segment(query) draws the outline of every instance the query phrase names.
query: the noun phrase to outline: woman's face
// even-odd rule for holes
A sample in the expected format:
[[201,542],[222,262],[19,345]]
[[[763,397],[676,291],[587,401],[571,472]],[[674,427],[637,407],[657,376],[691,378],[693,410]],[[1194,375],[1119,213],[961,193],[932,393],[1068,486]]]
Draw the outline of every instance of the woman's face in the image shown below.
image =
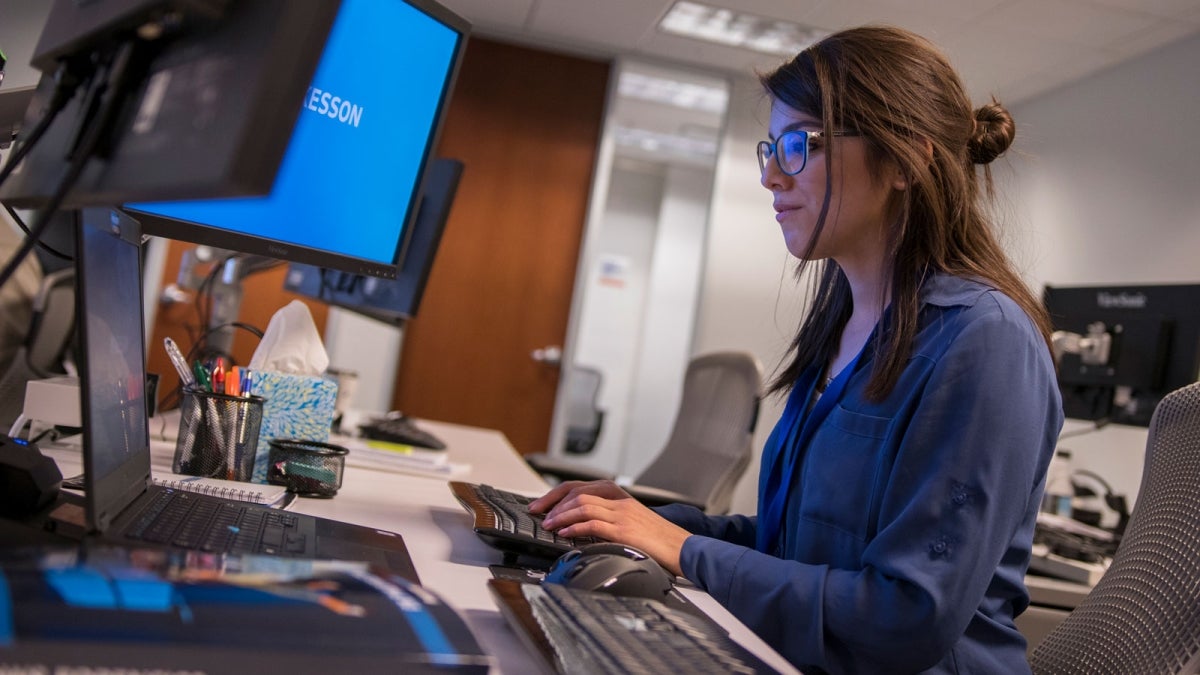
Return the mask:
[[[892,162],[885,162],[878,177],[873,176],[868,168],[865,138],[850,136],[823,138],[810,145],[807,163],[801,172],[792,176],[785,175],[774,158],[766,162],[761,179],[762,185],[772,192],[775,211],[789,252],[796,257],[803,257],[816,228],[825,194],[827,170],[825,153],[834,143],[830,209],[824,229],[810,257],[813,261],[833,257],[844,269],[859,263],[877,263],[885,248],[888,199],[893,189],[904,189],[903,177]],[[821,120],[776,101],[772,106],[768,139],[773,141],[786,131],[796,130],[821,131]]]

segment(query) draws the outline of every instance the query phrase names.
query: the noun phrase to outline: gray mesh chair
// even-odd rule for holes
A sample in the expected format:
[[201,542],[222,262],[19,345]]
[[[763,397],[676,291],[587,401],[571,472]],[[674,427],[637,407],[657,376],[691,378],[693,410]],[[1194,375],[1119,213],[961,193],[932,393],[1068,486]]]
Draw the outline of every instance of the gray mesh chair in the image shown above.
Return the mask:
[[33,303],[33,314],[28,332],[6,371],[0,377],[0,432],[8,431],[10,425],[19,418],[24,406],[25,386],[29,381],[64,374],[63,360],[68,354],[74,334],[75,318],[75,304],[74,267],[69,267],[45,275]]
[[[762,388],[762,368],[756,357],[746,352],[718,352],[694,357],[686,368],[681,400],[668,441],[652,463],[625,489],[642,502],[652,505],[675,503],[691,504],[713,515],[728,512],[736,484],[749,465],[752,455],[752,440]],[[530,465],[545,476],[560,480],[584,480],[609,479],[613,476],[583,464],[543,454],[526,455]]]
[[1159,403],[1150,422],[1144,472],[1136,505],[1121,543],[1108,570],[1082,603],[1037,646],[1030,660],[1033,671],[1039,674],[1081,674],[1200,673],[1200,382],[1172,392]]

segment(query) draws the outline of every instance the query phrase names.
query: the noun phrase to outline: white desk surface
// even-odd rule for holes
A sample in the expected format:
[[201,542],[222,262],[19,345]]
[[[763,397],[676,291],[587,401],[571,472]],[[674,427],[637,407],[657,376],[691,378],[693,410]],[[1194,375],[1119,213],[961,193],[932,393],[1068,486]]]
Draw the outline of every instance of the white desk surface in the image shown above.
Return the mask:
[[[485,585],[492,576],[487,565],[501,562],[501,553],[483,543],[472,531],[472,518],[450,493],[446,479],[346,466],[342,487],[333,499],[298,498],[289,510],[397,532],[403,536],[423,585],[437,593],[463,616],[478,640],[495,661],[494,672],[515,674],[537,672],[539,663],[506,625]],[[451,479],[488,484],[511,491],[540,496],[548,485],[529,467],[500,432],[446,423],[422,421],[422,426],[446,442],[450,462],[469,464],[470,470]],[[731,636],[781,672],[796,673],[794,668],[704,592],[683,587],[687,597],[730,631]],[[46,449],[46,453],[57,460],[65,477],[79,473],[81,462],[78,450]],[[174,450],[174,441],[152,441],[152,465],[155,470],[169,471]],[[150,421],[152,435],[162,428],[156,419]]]

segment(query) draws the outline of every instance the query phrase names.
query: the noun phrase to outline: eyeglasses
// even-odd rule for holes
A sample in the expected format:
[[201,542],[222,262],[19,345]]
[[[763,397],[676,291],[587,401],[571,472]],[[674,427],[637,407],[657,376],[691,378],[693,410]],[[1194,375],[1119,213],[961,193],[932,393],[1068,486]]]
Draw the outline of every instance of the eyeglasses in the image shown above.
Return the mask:
[[[757,155],[761,173],[765,173],[768,161],[773,157],[784,174],[791,176],[797,175],[805,169],[810,149],[818,147],[825,134],[819,131],[792,130],[783,133],[774,141],[760,141],[757,145]],[[851,130],[832,131],[831,136],[860,136],[859,132]]]

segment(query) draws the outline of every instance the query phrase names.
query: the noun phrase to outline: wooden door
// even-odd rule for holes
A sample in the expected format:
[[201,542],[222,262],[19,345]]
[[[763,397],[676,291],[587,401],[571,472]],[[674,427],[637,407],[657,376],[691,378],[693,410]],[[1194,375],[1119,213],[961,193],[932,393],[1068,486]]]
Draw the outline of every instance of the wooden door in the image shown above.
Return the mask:
[[521,453],[546,451],[559,379],[559,367],[533,361],[532,350],[563,343],[603,118],[609,65],[475,38],[469,43],[437,154],[463,160],[465,169],[419,313],[406,327],[392,406],[415,416],[499,429]]

